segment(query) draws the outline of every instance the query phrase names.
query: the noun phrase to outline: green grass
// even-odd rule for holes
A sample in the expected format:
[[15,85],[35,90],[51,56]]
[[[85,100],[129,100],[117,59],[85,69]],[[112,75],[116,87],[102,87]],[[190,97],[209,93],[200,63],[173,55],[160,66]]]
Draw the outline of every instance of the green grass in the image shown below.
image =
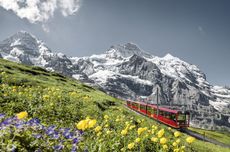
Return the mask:
[[[136,120],[142,119],[146,120],[141,124],[137,124],[138,127],[145,126],[149,128],[153,125],[157,125],[161,128],[165,128],[166,134],[172,136],[171,132],[167,131],[167,126],[162,125],[157,123],[153,120],[133,112],[124,107],[125,102],[107,95],[104,92],[100,91],[96,88],[85,85],[72,78],[65,77],[59,74],[53,72],[49,72],[39,67],[27,66],[0,59],[0,113],[4,113],[10,116],[22,111],[27,111],[30,117],[41,119],[42,122],[47,125],[55,124],[60,127],[75,127],[75,123],[89,116],[99,122],[97,123],[104,123],[103,117],[106,113],[114,119],[118,116],[125,116],[126,121],[133,117],[136,124]],[[230,151],[229,149],[220,147],[212,144],[199,141],[197,141],[192,145],[193,151],[224,152]],[[218,134],[218,137],[213,137],[225,143],[225,142],[229,141],[229,136],[222,134],[224,139],[221,139],[221,134]],[[121,125],[115,126],[111,124],[114,128],[124,127],[124,121]],[[187,135],[183,135],[181,139],[185,139]],[[130,139],[135,137],[134,133]],[[211,132],[207,134],[211,136]],[[185,144],[185,140],[181,141]]]
[[194,128],[190,127],[189,130],[191,130],[200,134],[205,135],[205,137],[207,137],[211,139],[213,139],[220,142],[225,144],[230,145],[230,133],[228,132],[223,132],[210,130],[206,130],[197,128]]

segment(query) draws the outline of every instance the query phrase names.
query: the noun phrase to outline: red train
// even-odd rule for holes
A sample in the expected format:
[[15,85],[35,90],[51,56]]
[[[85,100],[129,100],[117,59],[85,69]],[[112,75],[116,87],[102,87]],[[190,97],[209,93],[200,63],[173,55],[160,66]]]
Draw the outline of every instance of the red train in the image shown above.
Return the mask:
[[159,121],[165,124],[174,128],[184,128],[189,127],[189,123],[190,113],[187,111],[184,112],[176,110],[172,110],[167,108],[159,107],[158,110],[158,116],[157,113],[157,106],[152,104],[140,103],[142,102],[127,101],[127,106],[132,109],[140,113],[148,116],[149,117]]

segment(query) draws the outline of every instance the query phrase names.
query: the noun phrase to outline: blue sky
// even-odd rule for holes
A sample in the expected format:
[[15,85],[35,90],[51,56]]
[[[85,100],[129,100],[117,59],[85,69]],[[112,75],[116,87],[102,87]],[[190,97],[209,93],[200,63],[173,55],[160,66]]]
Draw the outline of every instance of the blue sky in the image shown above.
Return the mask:
[[[27,15],[27,10],[19,10],[19,8],[14,8],[10,5],[3,4],[3,0],[0,0],[0,34],[0,41],[20,30],[24,30],[30,32],[44,41],[52,50],[62,52],[70,56],[83,56],[102,53],[106,51],[111,45],[122,44],[129,42],[135,43],[144,50],[158,56],[164,56],[167,52],[197,66],[205,73],[209,82],[215,85],[230,85],[230,71],[228,67],[230,66],[230,22],[230,1],[226,0],[155,0],[64,0],[58,0],[66,3],[63,4],[69,4],[68,8],[60,4],[58,6],[52,7],[47,11],[40,11],[40,15],[35,12],[30,12],[30,16]],[[33,4],[28,5],[33,7]]]

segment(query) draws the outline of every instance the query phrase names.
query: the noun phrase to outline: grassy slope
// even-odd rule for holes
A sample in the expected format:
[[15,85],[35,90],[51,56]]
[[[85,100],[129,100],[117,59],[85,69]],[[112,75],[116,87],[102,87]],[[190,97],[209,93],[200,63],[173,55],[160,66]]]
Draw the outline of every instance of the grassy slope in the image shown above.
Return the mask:
[[[67,78],[55,73],[48,72],[40,68],[27,66],[0,59],[0,73],[4,71],[7,78],[0,77],[0,82],[3,81],[10,86],[22,86],[23,88],[28,88],[25,95],[25,89],[20,98],[13,93],[5,91],[5,92],[9,93],[6,96],[4,92],[0,91],[0,113],[5,113],[9,115],[12,115],[18,112],[26,110],[31,117],[37,117],[47,124],[56,124],[60,126],[74,126],[75,122],[79,121],[87,116],[90,116],[98,120],[102,119],[102,114],[113,114],[115,115],[121,113],[121,108],[123,114],[127,116],[132,116],[137,119],[142,118],[146,119],[145,123],[149,126],[157,123],[156,122],[148,118],[138,115],[135,113],[126,109],[123,101],[113,98],[98,90],[80,83],[72,78]],[[211,152],[222,151],[229,151],[229,149],[219,147],[212,144],[206,143],[200,141],[196,141],[194,145],[194,151],[207,151]],[[48,95],[47,99],[41,98],[39,94],[46,94],[47,92],[49,96]],[[71,98],[73,92],[75,92],[74,96],[75,97]],[[182,138],[186,138],[185,134]],[[16,91],[20,91],[20,88]],[[55,89],[58,90],[55,93]],[[165,127],[163,124],[161,127]]]
[[191,130],[203,135],[204,135],[209,138],[216,140],[222,143],[230,145],[230,134],[227,132],[223,132],[213,131],[207,130],[196,128],[194,128],[190,127],[189,130]]

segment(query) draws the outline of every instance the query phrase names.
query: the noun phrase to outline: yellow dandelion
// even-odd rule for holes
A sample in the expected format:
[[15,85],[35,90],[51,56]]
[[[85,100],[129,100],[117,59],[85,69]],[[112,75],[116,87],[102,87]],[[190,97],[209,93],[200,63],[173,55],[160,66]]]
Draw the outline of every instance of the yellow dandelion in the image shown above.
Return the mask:
[[137,132],[138,134],[139,135],[143,133],[143,132],[147,130],[147,127],[143,128],[138,128]]
[[135,128],[137,126],[133,125],[128,128],[131,130]]
[[181,146],[182,151],[184,148],[185,150],[185,146]]
[[157,134],[159,139],[160,138],[164,135],[165,132],[164,129],[161,129]]
[[121,135],[126,135],[127,134],[127,130],[125,129],[121,131]]
[[176,143],[179,144],[181,140],[179,138],[178,140],[177,138]]
[[180,150],[181,149],[177,148],[172,151],[174,152],[179,152]]
[[93,128],[96,124],[97,121],[94,119],[93,120],[89,120],[88,124],[88,128]]
[[160,139],[160,144],[162,144],[162,145],[166,143],[167,141],[167,139],[163,137],[163,138]]
[[172,146],[173,145],[175,148],[177,146],[177,142],[173,142]]
[[174,135],[176,138],[180,136],[181,133],[179,131],[175,131],[177,132],[174,132]]
[[108,115],[104,115],[104,119],[109,119],[109,116]]
[[99,132],[98,131],[97,136],[99,136],[103,133]]
[[158,140],[158,138],[154,137],[152,137],[151,140],[153,142],[157,142]]
[[167,145],[163,145],[163,149],[165,150],[169,148],[168,147]]
[[187,137],[186,140],[186,142],[190,144],[194,142],[195,140],[195,138],[193,137]]
[[102,130],[102,127],[101,126],[97,126],[94,130],[96,132],[98,132]]
[[141,138],[136,138],[135,141],[137,143],[139,143],[141,140]]
[[17,119],[23,119],[27,117],[28,117],[28,113],[25,111],[23,112],[21,112],[16,115],[17,117]]
[[80,130],[83,130],[83,132],[86,128],[87,130],[88,124],[88,120],[82,120],[78,123],[77,123],[76,127]]
[[109,134],[113,131],[108,131],[110,130],[106,131],[106,134]]
[[128,149],[130,149],[130,150],[134,148],[135,144],[136,143],[132,143],[128,144]]

